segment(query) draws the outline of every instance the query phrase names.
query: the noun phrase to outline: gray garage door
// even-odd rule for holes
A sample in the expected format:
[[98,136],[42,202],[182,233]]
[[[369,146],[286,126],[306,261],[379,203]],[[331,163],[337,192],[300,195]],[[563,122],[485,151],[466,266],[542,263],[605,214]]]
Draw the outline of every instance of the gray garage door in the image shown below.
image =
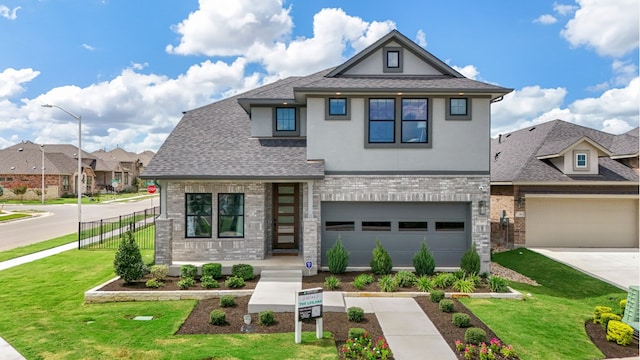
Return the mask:
[[344,246],[350,253],[349,266],[369,266],[376,238],[392,256],[394,266],[412,266],[412,258],[419,249],[421,242],[425,240],[435,259],[437,267],[458,267],[463,254],[471,243],[470,203],[398,203],[364,202],[321,202],[322,228],[322,266],[328,266],[326,251],[335,244],[339,236]]

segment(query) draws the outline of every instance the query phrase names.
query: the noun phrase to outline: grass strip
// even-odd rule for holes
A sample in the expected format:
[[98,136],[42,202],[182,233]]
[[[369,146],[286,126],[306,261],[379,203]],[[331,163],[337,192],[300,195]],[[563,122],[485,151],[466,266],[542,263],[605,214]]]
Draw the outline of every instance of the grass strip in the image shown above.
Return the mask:
[[16,214],[12,214],[0,216],[0,222],[18,219],[32,216],[31,214],[27,214],[20,213]]
[[65,235],[53,239],[8,250],[0,252],[0,261],[4,261],[38,252],[77,241],[77,233]]
[[493,255],[492,259],[501,265],[519,272],[537,281],[542,286],[531,286],[510,281],[510,286],[524,294],[524,300],[518,301],[499,299],[460,299],[463,303],[504,341],[513,346],[523,359],[530,360],[563,359],[601,359],[605,357],[590,340],[584,329],[584,322],[591,318],[595,305],[603,305],[618,308],[619,300],[626,298],[626,292],[527,249],[518,249]]

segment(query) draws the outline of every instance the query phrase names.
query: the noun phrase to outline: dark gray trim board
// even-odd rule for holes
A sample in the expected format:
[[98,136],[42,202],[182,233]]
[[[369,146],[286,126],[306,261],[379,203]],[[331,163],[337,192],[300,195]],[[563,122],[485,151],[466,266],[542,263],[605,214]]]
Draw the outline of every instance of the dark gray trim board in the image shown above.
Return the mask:
[[428,171],[423,171],[325,171],[325,175],[383,175],[387,176],[394,175],[432,175],[455,176],[489,176],[491,172],[487,171]]

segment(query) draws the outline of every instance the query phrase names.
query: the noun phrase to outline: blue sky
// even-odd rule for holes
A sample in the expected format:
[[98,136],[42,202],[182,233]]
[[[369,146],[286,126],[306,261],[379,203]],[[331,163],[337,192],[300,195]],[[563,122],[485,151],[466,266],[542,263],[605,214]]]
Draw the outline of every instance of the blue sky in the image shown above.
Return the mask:
[[77,143],[77,121],[57,109],[42,108],[40,104],[53,103],[83,117],[83,150],[91,151],[121,147],[131,151],[157,150],[185,111],[288,76],[304,75],[339,64],[394,28],[468,77],[515,90],[492,108],[492,136],[557,118],[617,134],[638,126],[638,105],[640,97],[640,79],[638,75],[639,5],[637,0],[478,1],[474,0],[447,1],[273,0],[184,0],[167,2],[111,0],[0,0],[0,149],[26,139],[38,143]]

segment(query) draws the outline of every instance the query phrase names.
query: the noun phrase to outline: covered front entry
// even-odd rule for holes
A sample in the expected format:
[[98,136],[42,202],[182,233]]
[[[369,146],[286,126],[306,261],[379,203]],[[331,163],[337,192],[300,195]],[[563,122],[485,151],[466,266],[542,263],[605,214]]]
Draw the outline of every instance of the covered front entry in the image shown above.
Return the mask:
[[334,245],[339,237],[350,255],[349,266],[368,267],[377,238],[392,257],[394,266],[413,266],[412,260],[422,241],[426,241],[429,248],[434,255],[437,267],[459,267],[461,257],[471,244],[471,219],[469,203],[385,202],[321,202],[322,247],[322,265],[327,267],[328,261],[326,251]]
[[621,247],[638,248],[638,198],[597,196],[585,197],[567,195],[567,197],[526,196],[526,246],[531,247],[599,247],[606,248]]
[[275,183],[273,186],[273,242],[272,246],[274,255],[283,253],[296,255],[299,248],[300,230],[300,203],[299,184],[295,183]]

